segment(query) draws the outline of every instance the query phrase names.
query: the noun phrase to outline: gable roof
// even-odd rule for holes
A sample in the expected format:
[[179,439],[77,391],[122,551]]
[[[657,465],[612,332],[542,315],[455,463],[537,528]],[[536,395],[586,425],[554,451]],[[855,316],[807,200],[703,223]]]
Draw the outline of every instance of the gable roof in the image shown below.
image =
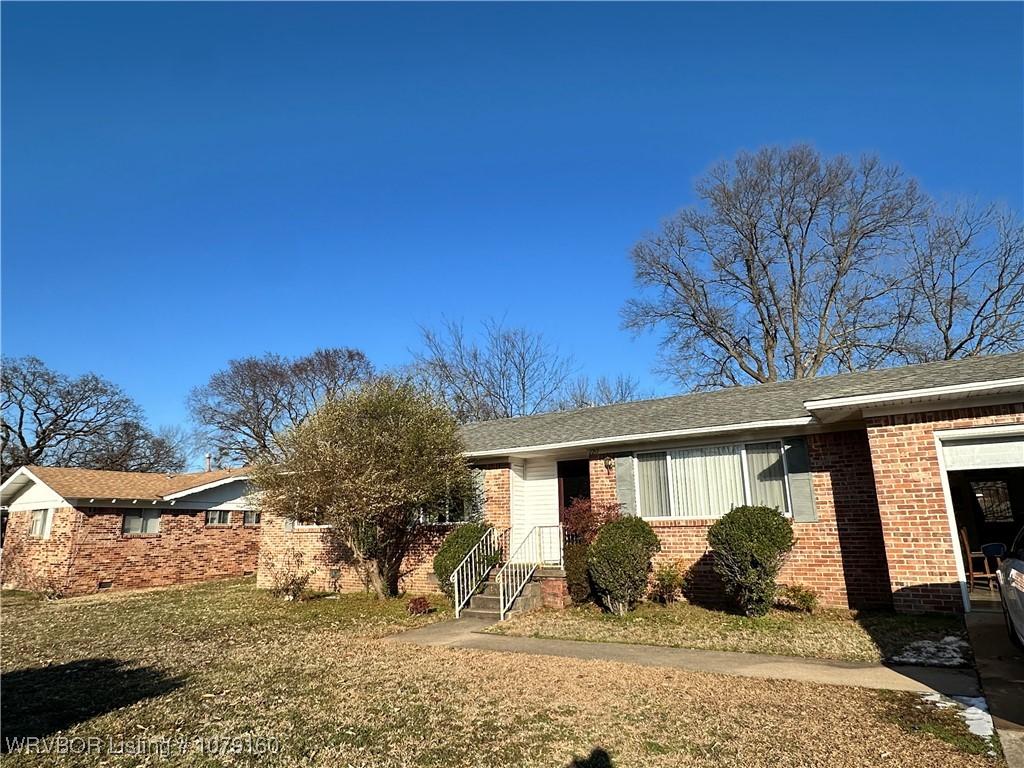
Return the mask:
[[713,430],[742,425],[746,428],[795,425],[814,422],[814,412],[804,405],[816,401],[922,390],[1018,379],[1014,386],[1024,385],[1024,352],[973,358],[739,387],[523,417],[470,423],[463,426],[463,437],[469,454],[495,453],[504,450],[591,443],[633,437],[640,438],[684,430]]
[[74,468],[47,467],[28,465],[11,476],[3,486],[5,492],[11,483],[13,493],[17,493],[12,482],[23,471],[51,488],[65,499],[73,498],[134,499],[159,500],[188,491],[194,491],[212,484],[234,478],[243,479],[248,475],[248,467],[178,474],[112,471]]

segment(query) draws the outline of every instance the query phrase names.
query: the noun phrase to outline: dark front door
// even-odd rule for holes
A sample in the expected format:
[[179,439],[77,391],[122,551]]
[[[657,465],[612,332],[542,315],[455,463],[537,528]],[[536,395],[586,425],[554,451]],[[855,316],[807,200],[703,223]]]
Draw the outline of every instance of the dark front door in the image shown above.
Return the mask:
[[590,499],[590,485],[589,462],[584,459],[582,460],[562,461],[558,463],[559,509],[562,510],[571,504],[573,499]]

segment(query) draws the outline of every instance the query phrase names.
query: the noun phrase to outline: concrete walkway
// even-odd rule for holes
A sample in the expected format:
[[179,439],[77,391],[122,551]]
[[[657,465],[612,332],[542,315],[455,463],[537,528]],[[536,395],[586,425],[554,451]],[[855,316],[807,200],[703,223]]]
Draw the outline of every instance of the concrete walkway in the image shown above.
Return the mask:
[[481,620],[461,619],[431,625],[393,636],[391,641],[430,646],[443,646],[488,651],[564,657],[588,660],[600,660],[746,677],[793,680],[823,684],[971,696],[980,695],[977,678],[973,670],[947,669],[822,660],[770,655],[697,650],[656,646],[513,637],[481,633],[491,622]]
[[967,616],[968,633],[975,656],[982,689],[987,701],[1009,768],[1024,768],[1024,652],[1016,648],[1009,640],[1001,611],[972,610]]

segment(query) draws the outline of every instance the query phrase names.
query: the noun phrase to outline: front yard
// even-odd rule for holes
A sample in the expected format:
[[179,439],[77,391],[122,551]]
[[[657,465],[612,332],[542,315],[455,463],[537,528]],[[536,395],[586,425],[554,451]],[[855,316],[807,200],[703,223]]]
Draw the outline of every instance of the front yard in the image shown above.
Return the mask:
[[[386,635],[447,616],[446,610],[424,617],[408,617],[405,599],[379,604],[359,594],[299,603],[278,602],[246,580],[49,602],[14,596],[2,604],[2,727],[7,751],[14,736],[76,737],[63,747],[80,753],[48,756],[49,765],[163,765],[410,766],[644,766],[873,766],[941,765],[950,768],[1001,765],[950,711],[921,707],[919,697],[782,681],[751,680],[611,663],[421,647],[388,642]],[[39,765],[39,754],[5,754],[4,766]]]
[[971,660],[964,627],[960,618],[937,615],[910,615],[880,612],[823,611],[815,614],[776,609],[763,617],[751,618],[680,602],[666,606],[644,603],[622,618],[602,611],[593,605],[558,611],[550,610],[524,614],[492,627],[489,631],[514,636],[628,643],[869,662],[929,663],[941,666],[959,666]]

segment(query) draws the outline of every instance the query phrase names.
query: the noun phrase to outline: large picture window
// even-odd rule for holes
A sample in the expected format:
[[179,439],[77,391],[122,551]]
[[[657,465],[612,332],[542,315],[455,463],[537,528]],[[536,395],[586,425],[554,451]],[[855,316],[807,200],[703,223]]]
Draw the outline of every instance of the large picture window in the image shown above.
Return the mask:
[[719,518],[734,507],[746,504],[776,507],[785,513],[789,512],[785,466],[781,441],[707,446],[636,455],[636,470],[639,513],[645,517]]

